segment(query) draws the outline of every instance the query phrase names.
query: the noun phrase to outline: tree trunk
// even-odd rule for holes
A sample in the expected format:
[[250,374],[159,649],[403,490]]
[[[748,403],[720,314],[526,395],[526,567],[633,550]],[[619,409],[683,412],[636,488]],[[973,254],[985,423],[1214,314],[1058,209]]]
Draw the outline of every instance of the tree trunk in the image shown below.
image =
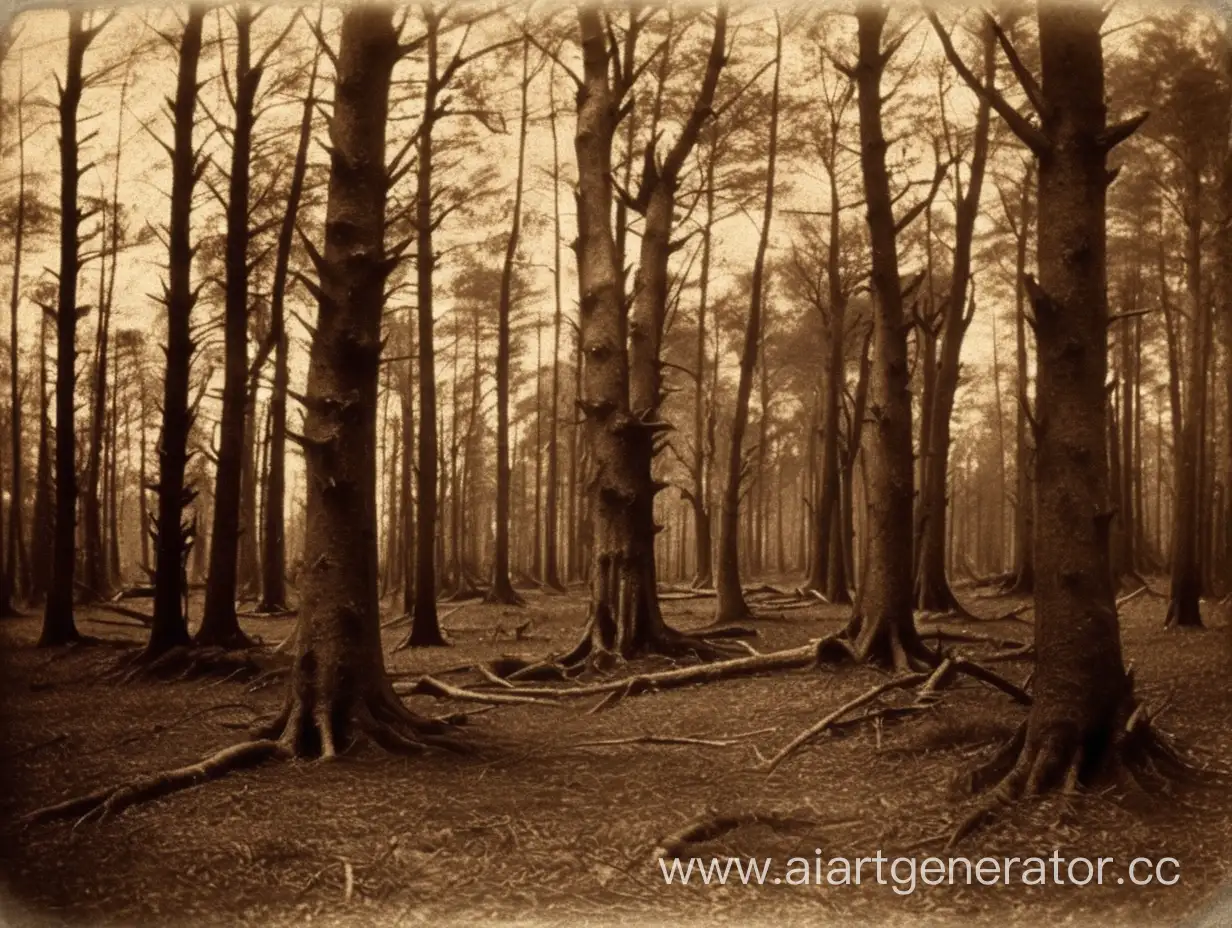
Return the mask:
[[[197,644],[231,649],[248,646],[249,641],[239,626],[236,610],[242,497],[245,470],[251,485],[255,469],[248,464],[252,433],[247,400],[248,368],[248,272],[250,156],[252,146],[255,100],[262,71],[251,67],[250,46],[252,11],[246,4],[240,4],[233,15],[236,29],[235,86],[235,122],[231,140],[232,151],[226,219],[224,325],[224,377],[208,570],[202,621],[195,638]],[[252,521],[242,527],[253,538]]]
[[190,240],[190,223],[193,194],[200,167],[193,146],[193,130],[198,88],[197,75],[205,7],[195,4],[190,6],[180,44],[177,86],[173,109],[173,133],[171,203],[168,268],[169,275],[164,298],[168,316],[162,435],[159,455],[157,553],[153,620],[145,656],[155,658],[171,648],[189,643],[184,601],[185,560],[196,533],[196,518],[191,525],[182,524],[184,509],[197,495],[186,483],[187,443],[195,414],[189,403],[189,379],[194,346],[191,330],[191,314],[199,292],[191,288],[193,251]]
[[[81,268],[79,228],[84,217],[78,206],[78,111],[84,87],[83,58],[99,29],[84,29],[81,10],[70,11],[66,71],[59,97],[60,147],[60,256],[58,301],[56,311],[57,346],[55,476],[55,494],[51,570],[39,646],[57,646],[80,640],[73,616],[77,487],[75,410],[77,321],[81,310],[77,302],[78,275]],[[0,602],[0,611],[8,604]]]
[[704,188],[706,213],[702,233],[697,335],[696,340],[694,414],[694,445],[692,487],[687,497],[692,505],[695,527],[695,566],[692,587],[696,589],[710,588],[713,584],[710,488],[707,478],[709,461],[707,440],[707,393],[705,379],[707,355],[707,319],[713,243],[713,228],[715,221],[715,173],[717,152],[713,139],[706,149]]
[[1201,604],[1203,555],[1200,539],[1201,464],[1207,389],[1207,311],[1203,301],[1201,260],[1203,183],[1200,164],[1186,164],[1184,197],[1185,257],[1189,317],[1188,370],[1186,396],[1176,463],[1171,590],[1165,624],[1183,627],[1202,627]]
[[[955,608],[957,603],[946,576],[946,523],[948,463],[951,441],[951,421],[959,379],[962,344],[974,314],[974,293],[968,294],[971,284],[971,254],[989,148],[991,108],[986,99],[980,99],[973,133],[972,152],[965,195],[959,182],[955,224],[955,242],[949,288],[943,308],[940,352],[934,380],[933,400],[926,425],[929,435],[927,455],[923,459],[922,505],[923,522],[914,600],[918,609],[938,611]],[[986,24],[983,30],[983,79],[988,87],[994,86],[996,73],[996,39],[992,28]]]
[[1034,172],[1034,160],[1028,162],[1022,179],[1017,224],[1015,231],[1016,244],[1015,259],[1015,350],[1016,376],[1016,494],[1014,540],[1015,562],[1013,583],[1009,585],[1009,591],[1018,594],[1033,593],[1035,580],[1033,546],[1035,499],[1033,474],[1034,462],[1033,437],[1028,427],[1031,411],[1028,375],[1027,324],[1025,280],[1027,263],[1027,252],[1031,226],[1031,189]]
[[437,115],[440,84],[438,57],[439,13],[425,10],[426,33],[425,50],[428,71],[424,91],[423,117],[419,129],[415,226],[416,230],[416,264],[420,417],[418,449],[415,600],[409,642],[412,647],[441,646],[446,644],[438,619],[436,604],[437,587],[438,481],[438,440],[434,330],[433,275],[436,259],[433,248],[433,202],[432,197],[433,131]]
[[269,400],[270,444],[263,531],[262,580],[262,597],[258,609],[263,612],[279,612],[287,609],[285,504],[286,482],[287,394],[289,383],[289,344],[285,320],[285,297],[289,272],[289,263],[306,171],[308,150],[311,136],[314,95],[320,58],[319,52],[314,58],[301,114],[298,145],[287,195],[287,202],[277,244],[270,299],[270,336],[273,340],[274,365],[273,382]]
[[750,307],[744,337],[728,458],[727,478],[720,511],[720,528],[716,583],[716,622],[738,621],[751,615],[743,596],[739,574],[738,525],[742,481],[746,475],[742,440],[747,424],[752,383],[761,337],[761,323],[766,253],[773,214],[775,174],[778,148],[779,108],[779,87],[782,57],[782,30],[776,19],[775,73],[772,91],[763,222],[753,267],[750,291]]
[[916,633],[912,613],[912,509],[914,486],[906,319],[898,265],[896,224],[885,158],[887,146],[882,127],[881,80],[887,58],[882,51],[881,40],[887,14],[884,9],[862,6],[857,10],[859,58],[855,67],[861,143],[861,161],[872,250],[871,286],[874,305],[874,359],[871,374],[871,436],[865,451],[868,458],[867,510],[869,546],[868,559],[851,629],[856,659],[902,668],[913,667],[924,648]]
[[558,535],[559,511],[559,451],[558,444],[560,409],[560,358],[562,317],[560,169],[555,94],[555,73],[549,78],[549,118],[553,150],[552,171],[553,199],[553,293],[554,299],[551,395],[549,411],[546,480],[544,555],[544,573],[542,579],[546,589],[564,592],[564,586],[560,578]]
[[382,663],[377,582],[376,443],[377,394],[385,279],[393,267],[384,250],[386,183],[384,152],[390,76],[399,51],[390,8],[358,4],[343,14],[333,115],[333,139],[324,251],[319,259],[318,322],[310,353],[303,444],[307,474],[306,531],[296,658],[284,709],[274,727],[296,755],[330,757],[346,746],[356,728],[387,748],[406,748],[421,724],[395,697]]
[[[510,497],[509,429],[510,377],[510,333],[512,306],[512,284],[520,232],[528,116],[530,75],[529,66],[529,40],[524,40],[522,52],[521,104],[518,143],[518,155],[510,233],[507,240],[498,296],[498,331],[496,371],[497,413],[496,446],[496,499],[495,544],[491,587],[486,597],[488,603],[523,604],[522,597],[513,589],[509,574],[509,514]],[[536,557],[538,553],[538,530],[536,522]]]
[[[1132,684],[1123,664],[1109,556],[1109,529],[1115,506],[1108,473],[1105,382],[1107,365],[1106,220],[1107,154],[1134,131],[1140,119],[1110,127],[1105,123],[1104,76],[1100,29],[1106,13],[1095,7],[1049,4],[1038,11],[1042,88],[1030,82],[1027,92],[1047,114],[1039,129],[996,95],[995,108],[1039,158],[1039,282],[1025,278],[1033,306],[1037,346],[1035,592],[1037,658],[1032,708],[1022,732],[976,778],[977,786],[1003,779],[1000,792],[1009,797],[1090,783],[1119,761],[1131,759],[1126,750],[1147,728],[1135,726]],[[947,55],[958,61],[947,39]]]
[[26,550],[23,516],[24,496],[23,485],[22,407],[20,386],[19,343],[19,314],[21,299],[21,274],[26,218],[26,182],[24,98],[24,64],[19,72],[18,92],[15,108],[17,132],[17,207],[13,231],[13,267],[10,303],[10,340],[9,347],[10,377],[11,481],[12,497],[9,514],[9,541],[4,584],[12,595],[30,596],[33,592],[31,570]]

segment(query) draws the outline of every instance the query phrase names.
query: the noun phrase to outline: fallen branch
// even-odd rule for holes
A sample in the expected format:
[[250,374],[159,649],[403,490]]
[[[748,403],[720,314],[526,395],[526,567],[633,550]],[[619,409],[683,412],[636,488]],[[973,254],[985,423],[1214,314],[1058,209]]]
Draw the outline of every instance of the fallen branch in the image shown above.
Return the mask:
[[538,705],[557,706],[560,704],[538,695],[528,695],[521,692],[481,693],[454,686],[430,676],[424,676],[414,683],[393,683],[394,691],[399,696],[423,695],[496,705]]
[[641,744],[672,745],[685,745],[715,747],[728,747],[742,742],[750,737],[775,731],[777,728],[768,728],[720,739],[711,739],[683,736],[643,735],[632,737],[595,740],[575,743],[572,747],[599,747]]

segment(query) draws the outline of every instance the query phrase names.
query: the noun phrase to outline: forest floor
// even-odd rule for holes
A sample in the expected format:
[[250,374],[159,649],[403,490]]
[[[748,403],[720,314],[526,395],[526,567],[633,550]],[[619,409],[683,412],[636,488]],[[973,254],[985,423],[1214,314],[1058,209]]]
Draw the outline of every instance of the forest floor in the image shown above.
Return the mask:
[[[1176,924],[1232,879],[1232,788],[1195,786],[1132,808],[1109,794],[1020,804],[949,852],[970,857],[1115,857],[1121,874],[1133,857],[1177,858],[1182,879],[1174,886],[922,886],[906,896],[885,885],[838,886],[740,885],[667,885],[651,851],[691,820],[714,812],[791,818],[790,826],[749,823],[683,854],[774,858],[780,875],[789,857],[944,856],[945,838],[973,806],[953,789],[956,774],[1009,736],[1026,712],[1002,694],[964,680],[932,711],[879,729],[869,725],[807,745],[767,776],[758,764],[815,721],[884,678],[870,669],[803,670],[638,695],[592,715],[593,698],[554,706],[506,706],[476,715],[462,731],[477,753],[398,758],[366,745],[334,763],[292,763],[250,770],[143,805],[101,824],[18,826],[19,816],[50,802],[198,759],[243,736],[237,729],[279,706],[282,685],[251,692],[238,680],[116,684],[103,678],[123,651],[88,647],[55,653],[35,650],[38,616],[0,621],[0,925],[446,925],[488,921],[528,925],[736,924],[948,924]],[[1169,702],[1160,726],[1205,761],[1232,767],[1232,693],[1227,618],[1213,615],[1205,632],[1164,631],[1162,600],[1142,596],[1123,607],[1126,658],[1134,662],[1138,693],[1153,706]],[[586,613],[583,595],[529,595],[526,609],[470,605],[445,619],[453,648],[390,653],[387,665],[403,679],[505,654],[533,658],[572,645]],[[760,618],[755,646],[761,652],[798,645],[840,628],[846,610],[821,605]],[[710,621],[712,600],[666,601],[668,621],[686,630]],[[87,634],[140,642],[143,631],[118,627],[106,613],[82,610],[78,620]],[[1031,627],[1016,621],[946,622],[946,627],[1029,640]],[[291,619],[245,619],[248,632],[275,643],[292,631]],[[645,735],[682,736],[727,744],[594,744]],[[1017,603],[961,593],[975,612],[995,617]],[[417,712],[441,714],[468,706],[416,695],[407,701]],[[1020,683],[1030,668],[1022,661],[997,666]],[[612,673],[661,669],[663,662],[647,661]],[[996,648],[978,643],[963,649],[977,658]],[[393,627],[384,634],[390,650],[404,632]]]

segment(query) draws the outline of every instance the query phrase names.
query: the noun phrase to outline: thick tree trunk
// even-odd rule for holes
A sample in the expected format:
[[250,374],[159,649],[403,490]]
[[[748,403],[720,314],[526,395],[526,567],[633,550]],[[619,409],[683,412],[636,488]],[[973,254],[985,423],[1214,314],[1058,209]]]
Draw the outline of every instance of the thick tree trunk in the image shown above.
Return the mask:
[[[251,66],[250,46],[252,11],[245,3],[235,10],[236,49],[234,73],[235,121],[231,141],[232,152],[226,219],[224,325],[224,377],[208,570],[202,622],[194,640],[200,645],[235,648],[249,644],[237,619],[238,565],[244,471],[251,486],[254,475],[248,461],[251,456],[248,439],[253,435],[247,401],[248,367],[248,271],[250,160],[253,136],[254,108],[261,72]],[[254,536],[252,520],[242,526],[251,540]]]
[[600,651],[629,656],[657,645],[665,630],[655,587],[654,536],[639,530],[652,515],[654,490],[640,462],[650,459],[656,428],[631,412],[627,322],[624,309],[620,254],[611,224],[613,200],[612,147],[619,97],[609,85],[610,53],[600,11],[583,5],[578,11],[585,74],[577,98],[576,154],[578,169],[577,219],[579,232],[577,246],[580,297],[580,357],[585,357],[579,406],[585,418],[589,448],[593,456],[591,489],[593,528],[590,616],[586,635],[566,660],[577,660]]
[[84,87],[83,58],[98,29],[84,29],[81,10],[70,11],[66,74],[60,89],[59,110],[60,136],[60,246],[59,291],[56,312],[57,345],[55,477],[55,508],[50,576],[39,646],[65,645],[80,638],[73,616],[77,492],[75,407],[76,395],[76,336],[78,315],[77,286],[81,266],[79,230],[83,215],[78,206],[78,111]]
[[164,297],[167,310],[166,374],[164,383],[162,436],[159,452],[157,555],[153,620],[146,655],[149,659],[190,642],[184,606],[185,560],[196,526],[182,524],[184,509],[197,495],[186,483],[187,443],[194,416],[189,403],[189,379],[194,346],[191,331],[191,315],[198,293],[191,286],[193,251],[190,240],[190,223],[194,186],[200,171],[192,141],[198,88],[197,74],[202,42],[203,5],[190,5],[180,44],[177,87],[173,108],[173,133],[171,203],[168,267],[169,274]]
[[1043,84],[1028,89],[1048,115],[1038,129],[998,98],[997,110],[1039,157],[1039,281],[1026,277],[1034,313],[1037,346],[1035,588],[1037,656],[1033,705],[1023,731],[976,779],[978,785],[1004,777],[1000,792],[1012,796],[1089,783],[1146,744],[1136,740],[1149,728],[1134,725],[1132,685],[1122,659],[1109,548],[1109,528],[1116,506],[1108,473],[1106,418],[1107,395],[1106,188],[1111,176],[1106,167],[1107,153],[1136,128],[1138,120],[1107,126],[1100,28],[1106,15],[1097,7],[1051,3],[1038,9]]
[[364,733],[387,748],[410,748],[422,723],[397,701],[383,667],[379,633],[376,447],[377,393],[385,280],[392,266],[384,251],[386,184],[384,153],[390,75],[399,51],[390,8],[359,4],[344,13],[338,58],[332,136],[334,142],[326,216],[324,253],[319,257],[318,322],[310,353],[303,444],[307,474],[305,566],[299,580],[301,599],[296,655],[285,708],[273,727],[287,747],[298,755],[331,757],[347,745],[353,733]]
[[766,253],[773,214],[775,176],[778,147],[780,73],[782,60],[782,33],[780,25],[776,28],[775,73],[772,90],[763,221],[752,273],[749,313],[745,331],[727,464],[727,477],[720,509],[720,527],[716,582],[716,622],[737,621],[751,615],[744,599],[740,581],[738,539],[741,486],[746,475],[742,440],[747,424],[752,383],[761,337],[761,324]]
[[881,80],[886,61],[880,44],[887,14],[884,8],[862,6],[857,10],[859,58],[855,67],[861,143],[861,161],[872,250],[871,286],[874,304],[874,358],[871,374],[871,435],[865,450],[868,460],[868,559],[851,629],[856,659],[903,668],[913,666],[924,649],[916,633],[912,613],[912,509],[914,486],[906,320],[898,264],[896,224],[885,158],[887,146],[882,127]]
[[[507,241],[498,294],[498,329],[496,371],[497,415],[496,442],[496,518],[492,581],[485,600],[490,603],[523,604],[522,597],[513,589],[509,574],[509,511],[510,475],[509,452],[510,353],[513,276],[521,227],[523,185],[528,118],[530,76],[529,65],[529,40],[523,40],[521,98],[518,149],[511,227]],[[536,559],[538,555],[538,525],[536,521]]]

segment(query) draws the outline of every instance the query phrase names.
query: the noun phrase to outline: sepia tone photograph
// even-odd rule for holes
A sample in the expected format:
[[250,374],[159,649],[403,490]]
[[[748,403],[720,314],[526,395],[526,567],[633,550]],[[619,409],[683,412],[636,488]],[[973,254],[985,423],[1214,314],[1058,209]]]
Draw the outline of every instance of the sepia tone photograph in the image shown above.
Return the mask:
[[0,926],[527,926],[1232,926],[1232,7],[1133,0],[1000,0],[987,6],[902,0],[291,2],[0,2]]

